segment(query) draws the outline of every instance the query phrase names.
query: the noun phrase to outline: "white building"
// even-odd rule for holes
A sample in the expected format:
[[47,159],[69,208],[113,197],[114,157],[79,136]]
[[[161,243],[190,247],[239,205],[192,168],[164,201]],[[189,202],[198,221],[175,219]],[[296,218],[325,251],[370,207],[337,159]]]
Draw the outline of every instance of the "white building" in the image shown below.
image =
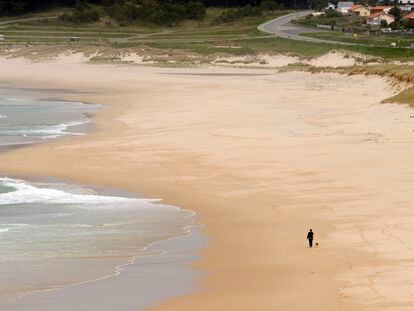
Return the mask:
[[414,0],[397,0],[396,3],[399,4],[414,4]]
[[339,1],[337,5],[337,11],[343,14],[347,14],[349,10],[353,7],[354,3],[352,2],[347,2]]
[[328,3],[328,7],[327,5],[326,10],[332,9],[333,10],[337,9],[336,8],[335,4],[331,3]]
[[395,21],[394,15],[393,17],[392,15],[382,12],[378,12],[368,17],[366,21],[367,25],[381,25],[381,21],[386,21],[388,25]]

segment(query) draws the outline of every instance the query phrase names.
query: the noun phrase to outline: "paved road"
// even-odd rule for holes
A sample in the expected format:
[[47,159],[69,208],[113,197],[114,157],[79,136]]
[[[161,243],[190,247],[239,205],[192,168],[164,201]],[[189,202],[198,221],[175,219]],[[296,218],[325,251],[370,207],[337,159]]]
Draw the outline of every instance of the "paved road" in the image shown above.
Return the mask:
[[325,30],[312,29],[300,26],[290,23],[292,20],[303,17],[312,13],[314,11],[299,11],[294,13],[282,16],[274,19],[258,26],[258,29],[264,32],[275,35],[275,36],[285,38],[303,41],[318,43],[325,43],[345,45],[363,45],[360,44],[345,42],[326,40],[310,37],[301,36],[300,33],[320,32]]

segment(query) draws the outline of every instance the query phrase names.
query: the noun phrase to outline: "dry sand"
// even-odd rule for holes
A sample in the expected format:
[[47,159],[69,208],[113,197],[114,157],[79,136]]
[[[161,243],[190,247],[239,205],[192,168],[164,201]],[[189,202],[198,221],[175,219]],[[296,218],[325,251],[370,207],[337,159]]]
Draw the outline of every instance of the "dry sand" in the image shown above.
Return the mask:
[[[87,136],[13,151],[0,155],[1,173],[52,176],[144,193],[147,197],[163,198],[168,203],[196,211],[210,242],[202,257],[193,267],[207,272],[195,293],[162,303],[153,310],[195,311],[338,310],[410,310],[414,302],[414,230],[414,191],[414,140],[412,111],[405,107],[378,103],[394,91],[379,77],[345,76],[334,74],[312,74],[300,72],[277,73],[269,70],[247,70],[224,68],[194,69],[167,69],[61,63],[28,63],[21,60],[1,60],[0,82],[22,87],[72,89],[86,93],[70,95],[72,99],[103,103],[111,105],[93,118],[98,130]],[[314,229],[319,248],[307,249],[305,237],[310,226]]]

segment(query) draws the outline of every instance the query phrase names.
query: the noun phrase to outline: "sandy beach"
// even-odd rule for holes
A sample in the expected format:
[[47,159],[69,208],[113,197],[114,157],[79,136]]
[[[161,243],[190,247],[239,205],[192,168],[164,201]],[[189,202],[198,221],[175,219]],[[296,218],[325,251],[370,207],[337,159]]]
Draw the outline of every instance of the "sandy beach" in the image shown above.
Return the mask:
[[[149,198],[162,198],[166,203],[195,211],[209,242],[198,260],[190,266],[204,273],[193,293],[162,302],[152,310],[194,311],[253,310],[410,310],[414,302],[413,219],[414,154],[413,111],[403,106],[379,103],[397,91],[379,77],[352,76],[298,72],[279,73],[271,69],[201,68],[166,68],[81,64],[64,61],[32,62],[20,59],[1,59],[0,84],[24,88],[77,90],[67,99],[108,105],[93,118],[96,130],[88,135],[6,152],[0,155],[0,173],[29,176],[49,176],[140,193]],[[314,229],[319,247],[311,249],[307,247],[306,234],[309,228]]]

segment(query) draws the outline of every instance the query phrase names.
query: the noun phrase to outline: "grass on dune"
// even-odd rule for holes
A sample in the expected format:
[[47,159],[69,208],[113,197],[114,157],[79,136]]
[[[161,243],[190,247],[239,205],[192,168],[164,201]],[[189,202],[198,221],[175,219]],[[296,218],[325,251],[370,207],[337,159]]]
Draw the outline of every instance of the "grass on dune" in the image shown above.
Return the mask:
[[414,108],[414,88],[411,88],[404,90],[399,93],[398,94],[383,101],[385,103],[393,103],[404,104],[409,105],[409,106]]
[[386,65],[355,66],[334,68],[330,67],[305,67],[301,69],[315,73],[320,72],[333,72],[351,75],[375,75],[389,79],[392,85],[407,87],[396,95],[384,100],[383,103],[392,103],[405,104],[414,107],[414,65]]

